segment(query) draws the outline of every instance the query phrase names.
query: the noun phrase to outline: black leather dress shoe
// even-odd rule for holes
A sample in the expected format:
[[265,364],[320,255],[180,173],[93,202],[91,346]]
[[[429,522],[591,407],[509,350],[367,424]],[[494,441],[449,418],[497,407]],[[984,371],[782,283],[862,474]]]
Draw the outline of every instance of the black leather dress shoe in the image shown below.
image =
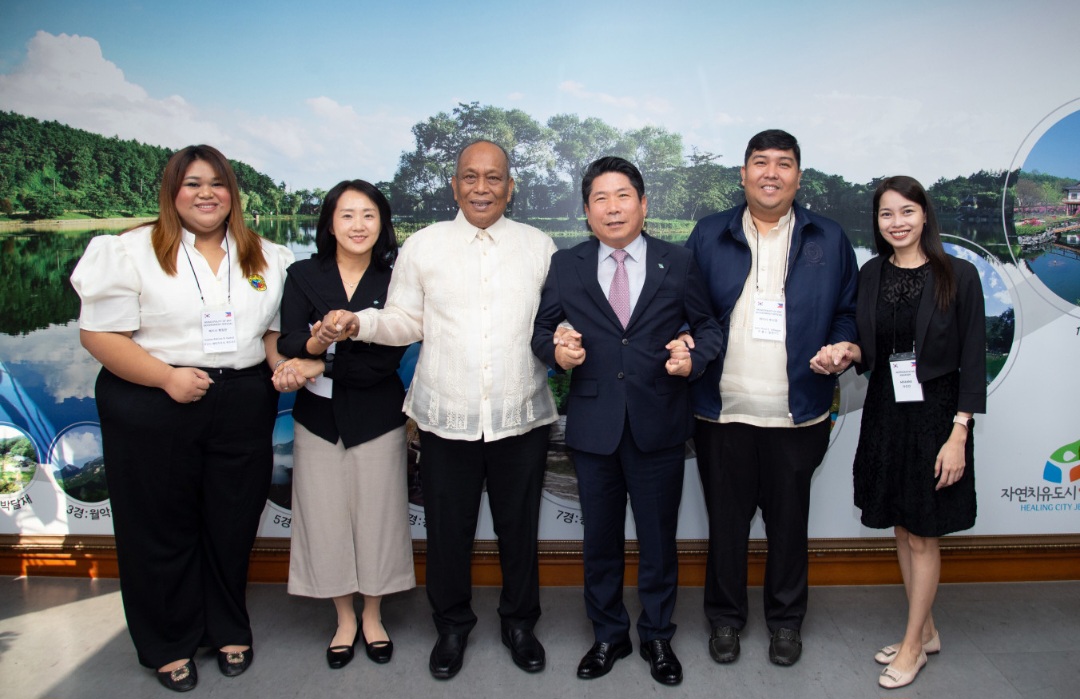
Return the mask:
[[710,655],[714,661],[721,664],[734,662],[740,654],[740,645],[739,630],[731,626],[713,628],[709,641],[709,649]]
[[361,634],[360,628],[358,628],[351,645],[329,646],[326,652],[326,657],[328,665],[331,669],[341,669],[350,663],[354,656],[354,648]]
[[380,664],[384,664],[390,662],[393,652],[393,644],[392,640],[369,642],[364,638],[365,651],[368,657],[374,662]]
[[649,662],[651,675],[657,682],[667,685],[676,685],[682,682],[683,676],[681,664],[671,648],[670,641],[666,639],[655,639],[640,645],[640,655]]
[[222,674],[227,677],[235,677],[243,673],[249,668],[253,661],[253,648],[249,648],[243,651],[227,652],[219,650],[217,658],[218,666]]
[[158,671],[156,674],[159,681],[165,688],[178,692],[184,692],[192,690],[196,687],[198,679],[196,666],[192,658],[179,668],[171,671]]
[[795,664],[801,656],[802,644],[799,631],[786,628],[780,628],[773,632],[769,648],[769,660],[775,664],[783,666],[789,666]]
[[431,673],[436,679],[447,680],[453,678],[461,669],[465,650],[467,643],[467,634],[440,634],[430,656],[429,667]]
[[579,664],[577,671],[577,676],[582,679],[594,679],[606,675],[612,668],[616,661],[629,655],[632,651],[632,644],[629,637],[620,641],[613,643],[596,642],[583,657]]
[[513,662],[524,671],[531,673],[539,672],[544,669],[546,656],[544,648],[531,629],[514,628],[502,626],[502,644],[509,648]]

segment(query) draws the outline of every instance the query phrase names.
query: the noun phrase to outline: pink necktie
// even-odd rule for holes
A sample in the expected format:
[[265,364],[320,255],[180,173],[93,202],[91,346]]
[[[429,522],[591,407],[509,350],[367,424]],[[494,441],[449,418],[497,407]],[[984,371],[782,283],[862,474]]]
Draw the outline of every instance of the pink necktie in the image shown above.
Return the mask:
[[612,252],[611,256],[616,262],[617,266],[609,290],[609,302],[624,328],[627,326],[630,316],[630,300],[628,276],[625,266],[626,250],[619,249]]

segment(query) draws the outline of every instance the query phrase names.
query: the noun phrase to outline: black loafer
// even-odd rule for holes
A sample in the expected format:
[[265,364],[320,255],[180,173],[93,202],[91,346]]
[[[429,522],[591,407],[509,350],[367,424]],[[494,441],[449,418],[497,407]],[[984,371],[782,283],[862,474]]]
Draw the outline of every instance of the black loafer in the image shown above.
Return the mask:
[[665,685],[676,685],[682,682],[683,676],[681,664],[671,648],[670,641],[666,639],[655,639],[640,645],[640,655],[649,662],[651,674],[654,680]]
[[394,648],[392,640],[369,642],[364,638],[365,651],[369,659],[378,664],[384,664],[390,662]]
[[709,641],[709,649],[710,655],[715,662],[723,664],[734,662],[740,656],[740,645],[739,630],[731,626],[713,628]]
[[430,656],[429,667],[431,673],[436,679],[445,680],[453,678],[461,670],[465,649],[467,645],[467,634],[440,634]]
[[249,668],[253,661],[253,648],[249,648],[243,651],[228,652],[219,650],[217,657],[218,666],[222,674],[227,677],[236,677],[243,673]]
[[533,673],[542,671],[545,667],[546,657],[545,650],[531,629],[512,628],[507,626],[502,626],[502,644],[507,647],[510,651],[513,662],[520,668],[526,672]]
[[350,663],[354,656],[354,649],[362,631],[358,628],[351,645],[329,646],[326,652],[326,657],[328,665],[331,669],[341,669]]
[[606,675],[612,668],[616,661],[629,655],[632,651],[632,644],[629,638],[613,643],[596,642],[583,657],[579,664],[577,671],[577,676],[582,679],[594,679]]
[[801,656],[802,644],[799,631],[786,628],[780,628],[773,632],[769,648],[769,660],[775,664],[783,666],[790,666],[796,663]]
[[185,664],[178,668],[171,671],[157,671],[156,674],[159,681],[165,688],[178,692],[186,692],[195,688],[198,680],[196,666],[192,658],[185,663]]

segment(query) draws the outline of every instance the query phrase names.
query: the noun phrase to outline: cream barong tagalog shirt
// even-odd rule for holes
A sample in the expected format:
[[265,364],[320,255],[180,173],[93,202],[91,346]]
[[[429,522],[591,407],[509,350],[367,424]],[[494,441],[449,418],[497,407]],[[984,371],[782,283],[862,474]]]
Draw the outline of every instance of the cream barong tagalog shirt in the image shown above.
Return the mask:
[[421,428],[447,439],[492,441],[524,433],[558,419],[554,401],[547,383],[547,369],[530,351],[534,317],[555,245],[544,232],[502,217],[485,231],[474,227],[460,211],[453,221],[436,223],[415,233],[405,241],[396,262],[385,309],[366,309],[359,314],[359,340],[389,345],[404,345],[420,340],[424,341],[403,409]]

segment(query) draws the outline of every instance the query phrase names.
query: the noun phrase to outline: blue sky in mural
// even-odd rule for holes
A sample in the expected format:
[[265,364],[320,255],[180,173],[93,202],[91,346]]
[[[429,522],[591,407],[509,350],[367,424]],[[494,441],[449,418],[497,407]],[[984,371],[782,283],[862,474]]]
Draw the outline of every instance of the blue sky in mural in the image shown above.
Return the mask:
[[1055,65],[1076,65],[1080,53],[1057,0],[1015,3],[909,1],[902,8],[848,0],[817,3],[648,2],[629,0],[614,6],[556,0],[538,3],[446,2],[373,3],[330,0],[307,7],[291,2],[192,4],[183,3],[4,0],[0,15],[0,109],[169,147],[208,141],[295,187],[324,187],[344,177],[391,178],[401,153],[413,146],[412,125],[464,101],[521,109],[542,122],[559,112],[598,117],[622,130],[653,124],[681,134],[685,147],[721,154],[721,164],[738,165],[747,139],[762,128],[784,127],[801,139],[805,165],[860,182],[885,174],[910,173],[928,182],[985,169],[1005,170],[1023,137],[1041,118],[1071,97],[1057,69],[1028,70],[1002,94],[1002,79],[1017,70],[1017,40],[1037,35],[1040,45],[1061,47]]
[[1070,177],[1080,181],[1080,110],[1064,117],[1044,133],[1038,140],[1024,161],[1023,170],[1029,172],[1036,171],[1061,177]]

